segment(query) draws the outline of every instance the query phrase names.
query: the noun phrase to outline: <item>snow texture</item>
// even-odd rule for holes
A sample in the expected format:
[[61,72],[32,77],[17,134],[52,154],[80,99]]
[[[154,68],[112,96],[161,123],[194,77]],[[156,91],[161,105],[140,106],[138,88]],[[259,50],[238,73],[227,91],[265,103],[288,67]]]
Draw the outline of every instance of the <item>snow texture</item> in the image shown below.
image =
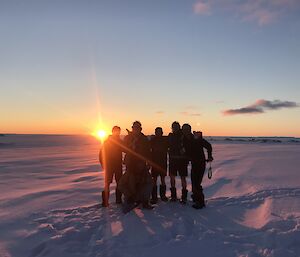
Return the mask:
[[[75,136],[66,136],[8,135],[0,138],[0,257],[67,257],[79,256],[94,257],[98,256],[117,257],[189,256],[252,257],[256,256],[281,257],[300,256],[300,148],[299,139],[289,138],[210,138],[214,148],[213,177],[210,181],[205,173],[203,185],[208,207],[200,210],[193,209],[190,202],[184,206],[179,203],[163,202],[159,201],[154,210],[145,210],[138,208],[125,215],[121,211],[120,207],[114,204],[114,183],[112,187],[109,208],[101,208],[100,203],[100,193],[103,188],[103,174],[98,162],[99,143],[91,137]],[[177,180],[178,196],[182,190]]]

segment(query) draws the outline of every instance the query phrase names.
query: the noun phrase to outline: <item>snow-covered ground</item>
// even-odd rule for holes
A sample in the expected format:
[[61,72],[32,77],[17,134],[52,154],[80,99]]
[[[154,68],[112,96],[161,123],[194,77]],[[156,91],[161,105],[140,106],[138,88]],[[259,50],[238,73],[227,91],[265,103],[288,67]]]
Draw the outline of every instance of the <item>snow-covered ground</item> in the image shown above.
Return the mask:
[[[141,257],[146,256],[169,256],[173,257],[194,256],[278,256],[283,257],[300,256],[300,146],[299,139],[261,138],[248,139],[244,138],[211,138],[214,148],[213,177],[210,181],[206,175],[203,184],[208,201],[206,209],[194,210],[190,205],[184,206],[179,203],[159,203],[153,211],[137,209],[125,215],[121,211],[114,203],[107,209],[100,207],[100,192],[103,187],[103,177],[97,158],[99,143],[91,137],[77,136],[23,136],[11,135],[0,138],[0,257],[36,257],[41,256],[54,257],[85,256],[89,257],[100,256],[122,257],[131,256]],[[115,200],[112,194],[111,201]]]

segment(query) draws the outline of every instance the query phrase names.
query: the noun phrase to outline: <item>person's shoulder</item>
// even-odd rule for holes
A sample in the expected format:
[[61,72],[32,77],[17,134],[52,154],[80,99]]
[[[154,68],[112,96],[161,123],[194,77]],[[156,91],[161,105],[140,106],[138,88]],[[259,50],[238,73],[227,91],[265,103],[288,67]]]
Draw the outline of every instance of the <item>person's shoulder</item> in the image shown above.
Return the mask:
[[123,142],[128,142],[132,137],[132,135],[130,134],[128,135],[126,135],[123,140],[125,141]]
[[110,142],[111,140],[111,136],[109,136],[104,140],[103,144],[106,144]]
[[148,137],[144,134],[142,133],[141,132],[141,137],[144,141],[145,140],[149,141]]

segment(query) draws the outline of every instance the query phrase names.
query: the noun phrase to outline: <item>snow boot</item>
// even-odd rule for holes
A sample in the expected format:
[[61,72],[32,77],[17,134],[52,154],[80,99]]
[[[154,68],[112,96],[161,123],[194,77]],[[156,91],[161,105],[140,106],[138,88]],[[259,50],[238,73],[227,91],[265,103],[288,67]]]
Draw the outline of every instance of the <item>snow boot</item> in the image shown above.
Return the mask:
[[142,205],[143,209],[153,210],[151,209],[155,208],[150,204],[148,203],[150,202],[144,202]]
[[122,194],[117,188],[115,192],[116,198],[116,204],[122,204]]
[[158,200],[157,191],[157,186],[153,186],[151,196],[151,202],[150,200],[151,204],[156,204]]
[[171,187],[170,189],[171,193],[171,200],[172,202],[176,202],[178,199],[177,200],[177,195],[176,188],[175,187]]
[[196,202],[191,206],[196,209],[201,209],[205,207],[205,203],[203,202]]
[[182,194],[181,201],[179,201],[183,204],[186,204],[187,200],[187,196],[188,190],[184,188],[182,190]]
[[205,207],[205,197],[202,190],[202,186],[201,189],[201,190],[195,194],[194,193],[193,198],[194,204],[191,206],[196,209],[201,209]]
[[196,202],[196,200],[193,193],[192,195],[191,193],[191,198],[193,202]]
[[160,185],[160,196],[161,200],[165,202],[169,200],[168,199],[166,196],[166,185]]
[[128,213],[129,212],[135,208],[136,207],[135,203],[131,202],[128,202],[124,201],[122,205],[122,210],[124,214]]
[[109,205],[109,190],[108,192],[106,191],[102,191],[102,207],[108,207]]
[[122,205],[122,210],[124,214],[128,213],[129,212],[138,206],[140,204],[138,204],[134,201],[135,200],[131,198],[127,198],[125,195],[124,197],[124,201]]

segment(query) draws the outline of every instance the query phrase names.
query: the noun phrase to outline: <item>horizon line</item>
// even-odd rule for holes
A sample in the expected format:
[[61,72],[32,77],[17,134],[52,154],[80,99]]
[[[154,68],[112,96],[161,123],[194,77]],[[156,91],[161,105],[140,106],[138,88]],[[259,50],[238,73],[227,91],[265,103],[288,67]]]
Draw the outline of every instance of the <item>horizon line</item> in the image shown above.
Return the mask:
[[[73,133],[68,134],[64,133],[0,133],[0,136],[13,135],[31,135],[50,136],[89,136],[94,137],[93,135],[86,133],[85,135],[84,133],[80,134],[76,133],[72,134]],[[210,135],[206,135],[203,137],[235,137],[254,138],[272,138],[276,137],[281,138],[300,138],[300,136],[244,136],[236,135],[232,136],[228,135],[218,136]],[[121,136],[125,136],[128,134],[121,134]],[[155,134],[146,135],[146,134],[144,135],[149,136],[153,135]],[[168,135],[163,135],[166,136]]]

